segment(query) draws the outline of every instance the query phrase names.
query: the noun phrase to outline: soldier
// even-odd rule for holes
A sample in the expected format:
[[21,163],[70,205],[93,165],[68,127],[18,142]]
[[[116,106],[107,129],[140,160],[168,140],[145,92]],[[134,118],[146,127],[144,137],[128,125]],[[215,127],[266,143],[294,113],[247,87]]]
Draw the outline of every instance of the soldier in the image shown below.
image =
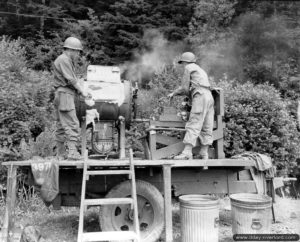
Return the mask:
[[[87,97],[89,95],[79,83],[79,80],[75,73],[74,63],[78,60],[80,53],[83,49],[83,47],[79,39],[72,37],[70,37],[65,40],[63,53],[54,61],[53,68],[54,80],[55,96],[54,103],[56,114],[56,139],[57,153],[58,157],[66,158],[72,160],[78,160],[82,158],[77,150],[76,146],[79,136],[79,122],[76,115],[75,104],[75,96],[80,93],[83,97]],[[67,142],[68,150],[68,155],[66,152],[65,142]]]
[[180,87],[167,96],[171,98],[176,95],[185,95],[189,96],[192,102],[192,106],[189,118],[185,126],[186,132],[183,142],[185,145],[184,149],[181,154],[174,157],[174,159],[182,160],[183,159],[193,159],[192,149],[196,144],[197,139],[199,138],[201,143],[200,154],[201,159],[208,159],[208,151],[209,145],[211,145],[213,141],[212,135],[214,118],[214,100],[210,88],[210,84],[206,72],[196,64],[196,58],[194,54],[190,52],[184,52],[178,62],[184,66],[184,72]]

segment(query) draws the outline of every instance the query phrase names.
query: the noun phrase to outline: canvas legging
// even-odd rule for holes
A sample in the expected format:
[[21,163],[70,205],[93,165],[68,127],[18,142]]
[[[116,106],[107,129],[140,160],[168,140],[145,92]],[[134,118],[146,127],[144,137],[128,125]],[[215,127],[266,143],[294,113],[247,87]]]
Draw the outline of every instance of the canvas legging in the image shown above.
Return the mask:
[[212,95],[209,90],[205,90],[194,94],[192,102],[192,107],[189,119],[185,126],[186,132],[183,143],[188,144],[195,146],[198,136],[202,145],[211,145],[213,141],[213,137],[212,135],[213,131],[214,117],[214,100]]

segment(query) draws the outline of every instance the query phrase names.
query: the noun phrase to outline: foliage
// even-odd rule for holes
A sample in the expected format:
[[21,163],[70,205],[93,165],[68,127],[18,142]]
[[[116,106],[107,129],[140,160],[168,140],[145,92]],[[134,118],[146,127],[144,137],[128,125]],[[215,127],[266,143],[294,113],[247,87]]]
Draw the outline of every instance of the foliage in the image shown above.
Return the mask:
[[206,70],[209,75],[213,76],[217,79],[221,77],[224,73],[229,73],[230,76],[236,77],[240,71],[237,67],[238,65],[238,58],[239,54],[235,44],[232,27],[233,18],[235,14],[235,6],[238,1],[224,0],[215,0],[211,1],[207,0],[198,0],[194,2],[194,12],[189,25],[189,34],[187,38],[193,49],[200,61],[201,67]]
[[162,1],[154,1],[124,0],[116,2],[109,7],[109,11],[104,14],[100,20],[104,22],[103,27],[105,33],[104,37],[105,53],[111,58],[107,64],[117,64],[131,59],[135,53],[142,49],[147,48],[147,42],[142,39],[143,34],[150,29],[157,29],[165,35],[167,39],[174,41],[183,40],[188,32],[187,23],[189,22],[192,12],[190,1],[183,0],[185,1],[178,0],[170,2]]
[[138,99],[138,116],[145,118],[154,118],[158,116],[162,111],[162,107],[167,106],[173,106],[178,107],[181,99],[180,97],[175,97],[172,103],[170,102],[171,100],[167,98],[167,95],[173,91],[177,87],[180,85],[182,72],[181,72],[177,65],[173,64],[174,65],[167,65],[161,68],[161,70],[157,71],[151,79],[148,85],[148,90],[143,90],[139,92]]
[[4,37],[0,43],[0,52],[1,56],[0,65],[0,80],[2,87],[0,90],[0,138],[1,160],[6,159],[20,159],[19,146],[22,139],[29,142],[29,139],[37,137],[51,121],[51,111],[52,107],[49,101],[51,90],[51,75],[46,72],[35,72],[27,68],[24,51],[20,44],[21,40],[10,40]]
[[[23,41],[22,45],[26,51],[26,56],[28,60],[28,66],[36,70],[51,70],[53,61],[62,53],[63,49],[63,42],[67,37],[72,36],[79,38],[82,42],[84,47],[84,54],[81,59],[80,68],[81,70],[81,66],[86,72],[87,60],[88,59],[94,63],[98,63],[102,60],[106,58],[103,54],[102,48],[101,27],[98,18],[94,14],[93,10],[89,9],[88,16],[88,20],[82,20],[77,22],[64,20],[64,22],[60,24],[61,31],[59,32],[56,31],[48,33],[48,38],[44,38],[46,37],[40,33],[33,38],[28,38]],[[80,71],[78,74],[82,73],[84,71]]]
[[230,32],[229,26],[235,13],[235,9],[234,7],[237,2],[228,0],[199,0],[194,2],[194,13],[189,24],[190,31],[189,34],[189,39],[192,44],[199,46],[207,44],[214,42],[223,37]]
[[286,167],[293,167],[297,158],[300,154],[299,146],[300,138],[296,128],[296,119],[289,114],[287,107],[289,103],[281,98],[279,93],[273,86],[266,84],[255,85],[249,82],[241,85],[233,81],[223,81],[217,84],[224,89],[225,95],[225,121],[226,125],[225,132],[225,150],[226,156],[230,156],[241,153],[246,151],[250,151],[269,154],[274,160],[279,169]]

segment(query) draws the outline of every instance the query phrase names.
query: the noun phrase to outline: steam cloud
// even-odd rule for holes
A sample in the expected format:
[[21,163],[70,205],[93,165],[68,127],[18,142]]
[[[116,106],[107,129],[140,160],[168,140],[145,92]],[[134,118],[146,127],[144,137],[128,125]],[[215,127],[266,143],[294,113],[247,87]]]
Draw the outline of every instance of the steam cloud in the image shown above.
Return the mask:
[[131,62],[127,62],[121,67],[121,71],[124,72],[125,79],[133,81],[140,81],[146,79],[150,79],[153,74],[160,71],[165,65],[173,62],[176,57],[180,54],[183,48],[183,43],[174,43],[169,41],[165,39],[162,33],[155,29],[151,29],[145,31],[143,38],[145,45],[145,49],[139,53],[135,53],[135,59]]

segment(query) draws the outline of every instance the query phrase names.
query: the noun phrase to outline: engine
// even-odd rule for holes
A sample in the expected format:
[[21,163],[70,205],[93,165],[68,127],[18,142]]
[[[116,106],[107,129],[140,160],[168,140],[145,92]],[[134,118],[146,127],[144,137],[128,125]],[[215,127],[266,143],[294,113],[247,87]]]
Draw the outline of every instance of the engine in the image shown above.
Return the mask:
[[92,95],[96,105],[89,107],[87,106],[82,99],[78,100],[76,103],[77,116],[83,126],[84,122],[83,117],[86,117],[86,114],[95,111],[99,117],[93,117],[92,134],[90,139],[92,146],[92,150],[96,153],[102,155],[107,155],[119,148],[120,135],[125,135],[125,132],[120,132],[120,123],[124,122],[126,129],[130,128],[131,121],[135,110],[135,101],[137,97],[137,88],[133,88],[130,81],[122,80],[120,70],[117,66],[111,66],[89,65],[87,69],[87,80],[83,83],[85,89],[86,87]]

